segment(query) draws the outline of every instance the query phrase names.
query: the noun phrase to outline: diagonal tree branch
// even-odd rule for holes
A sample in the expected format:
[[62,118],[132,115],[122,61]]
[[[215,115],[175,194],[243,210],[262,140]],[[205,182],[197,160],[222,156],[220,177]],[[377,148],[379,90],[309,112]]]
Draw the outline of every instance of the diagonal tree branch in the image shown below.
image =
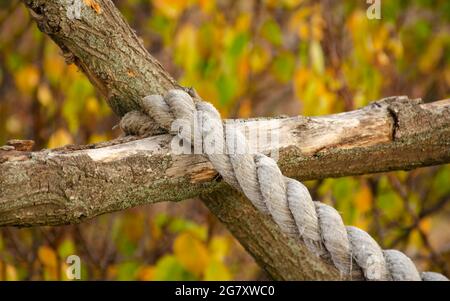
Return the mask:
[[[307,251],[302,242],[287,239],[270,219],[255,210],[249,201],[213,178],[215,174],[210,165],[200,156],[175,156],[168,151],[169,136],[160,136],[113,146],[80,150],[67,149],[34,153],[11,151],[3,151],[0,157],[0,204],[0,224],[5,225],[34,225],[72,223],[107,212],[122,209],[139,204],[167,200],[179,200],[201,194],[204,202],[233,233],[262,266],[276,279],[340,279],[336,269],[324,260]],[[328,117],[281,119],[272,130],[280,132],[280,165],[286,175],[306,179],[367,173],[398,169],[406,169],[449,162],[449,101],[421,105],[414,101],[396,98],[382,101],[363,110]],[[73,2],[54,0],[21,0],[26,4],[41,30],[50,36],[62,49],[67,61],[77,64],[106,98],[116,114],[121,115],[135,108],[142,97],[153,93],[164,94],[167,90],[178,86],[154,58],[150,56],[110,0],[96,0],[96,8],[83,4],[80,17],[73,19],[67,13]],[[360,271],[355,271],[354,278],[361,279]]]

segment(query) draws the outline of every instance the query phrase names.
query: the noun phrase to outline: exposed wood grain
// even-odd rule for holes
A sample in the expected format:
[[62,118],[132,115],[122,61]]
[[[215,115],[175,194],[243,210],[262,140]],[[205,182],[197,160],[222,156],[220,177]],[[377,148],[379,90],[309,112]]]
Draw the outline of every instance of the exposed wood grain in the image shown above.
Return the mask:
[[[43,225],[72,223],[104,213],[146,203],[161,201],[177,201],[203,194],[223,186],[217,178],[217,173],[204,156],[187,154],[177,155],[171,148],[172,137],[168,134],[115,144],[92,145],[79,150],[73,147],[35,152],[11,150],[0,152],[0,225]],[[246,133],[253,131],[259,133],[259,137],[279,137],[275,142],[258,144],[259,139],[252,140],[254,148],[260,152],[279,155],[279,164],[284,174],[298,179],[305,180],[413,168],[450,162],[450,101],[427,104],[405,98],[394,98],[377,102],[359,110],[327,116],[306,118],[300,117],[251,120],[239,122],[237,128]],[[395,109],[396,118],[392,116]]]

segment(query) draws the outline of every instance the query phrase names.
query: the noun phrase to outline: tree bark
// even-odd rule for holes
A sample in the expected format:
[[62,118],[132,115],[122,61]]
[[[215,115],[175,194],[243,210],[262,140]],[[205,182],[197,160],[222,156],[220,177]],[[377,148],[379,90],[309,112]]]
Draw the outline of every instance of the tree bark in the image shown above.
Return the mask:
[[[176,156],[168,152],[169,136],[158,136],[104,147],[94,146],[79,150],[64,149],[34,153],[13,151],[3,151],[0,157],[0,210],[0,224],[21,226],[72,223],[110,211],[119,210],[140,204],[168,200],[179,200],[201,194],[204,202],[231,231],[269,274],[276,279],[339,280],[339,274],[331,264],[307,251],[303,243],[286,238],[270,218],[257,211],[248,200],[215,179],[215,173],[210,164],[201,156]],[[270,122],[280,134],[280,166],[286,175],[306,179],[359,174],[440,164],[450,162],[449,101],[420,105],[416,102],[398,99],[381,101],[363,110],[365,114],[351,112],[330,117],[280,119],[276,122]],[[107,99],[114,112],[120,116],[131,110],[136,109],[141,98],[150,94],[164,94],[168,89],[180,87],[145,49],[110,0],[94,0],[95,6],[83,4],[80,18],[70,19],[67,13],[73,1],[47,0],[21,0],[26,4],[41,30],[52,38],[62,50],[67,61],[77,64]],[[361,279],[360,271],[355,271],[353,279]]]
[[[92,0],[88,6],[89,1],[79,0],[72,1],[60,0],[22,0],[29,10],[39,29],[50,37],[62,50],[67,63],[75,63],[88,77],[93,85],[104,95],[113,111],[120,116],[131,110],[136,109],[141,98],[150,94],[162,94],[170,89],[180,87],[177,83],[147,51],[135,33],[126,22],[123,17],[110,0]],[[72,11],[76,7],[75,2],[81,2],[80,18]]]
[[[102,144],[85,146],[69,146],[60,149],[31,152],[12,150],[0,150],[0,225],[30,226],[74,223],[109,212],[132,207],[141,204],[163,201],[178,201],[225,188],[213,167],[202,155],[178,154],[171,149],[172,135],[161,135],[145,138],[130,137]],[[332,115],[308,118],[300,117],[248,120],[235,124],[245,133],[259,133],[255,137],[279,137],[270,143],[259,143],[260,139],[250,140],[255,151],[279,156],[279,165],[285,175],[302,180],[306,180],[362,174],[401,169],[407,169],[450,162],[450,100],[426,104],[400,97],[380,101],[355,111]]]

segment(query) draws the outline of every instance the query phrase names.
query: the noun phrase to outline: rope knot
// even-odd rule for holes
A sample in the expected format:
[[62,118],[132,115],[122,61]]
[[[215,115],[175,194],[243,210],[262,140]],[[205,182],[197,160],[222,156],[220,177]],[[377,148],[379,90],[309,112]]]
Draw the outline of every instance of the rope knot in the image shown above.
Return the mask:
[[220,114],[211,104],[201,101],[199,97],[193,97],[183,90],[171,90],[165,96],[153,95],[145,97],[141,102],[141,112],[131,112],[125,115],[120,124],[125,132],[141,134],[147,130],[163,129],[177,136],[194,148],[200,144],[201,153],[206,156],[227,183],[244,193],[256,208],[271,218],[284,234],[297,241],[301,239],[310,251],[333,264],[343,277],[350,278],[353,272],[360,270],[367,280],[412,280],[445,279],[432,273],[419,274],[411,260],[400,252],[391,250],[383,251],[368,233],[354,227],[345,227],[340,214],[332,207],[325,204],[313,201],[306,187],[298,181],[283,176],[276,162],[270,157],[248,151],[236,152],[236,150],[248,150],[249,142],[237,127],[224,127]]

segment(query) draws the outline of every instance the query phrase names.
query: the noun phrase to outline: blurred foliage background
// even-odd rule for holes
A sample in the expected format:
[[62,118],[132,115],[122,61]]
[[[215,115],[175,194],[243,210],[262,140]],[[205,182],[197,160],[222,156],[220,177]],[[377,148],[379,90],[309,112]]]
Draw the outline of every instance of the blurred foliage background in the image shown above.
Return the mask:
[[[194,86],[202,97],[215,104],[224,117],[241,117],[285,115],[319,115],[351,110],[385,96],[406,95],[432,101],[450,97],[450,2],[446,0],[382,1],[382,19],[370,20],[366,17],[367,1],[247,0],[124,0],[114,1],[151,53],[185,86]],[[71,254],[80,255],[82,262],[82,279],[157,280],[227,280],[268,279],[239,244],[198,200],[191,200],[176,204],[161,203],[103,216],[79,225],[25,229],[0,228],[0,280],[34,279],[65,279],[65,258]],[[39,32],[21,2],[0,0],[0,145],[13,138],[36,140],[36,149],[72,144],[94,143],[118,137],[119,132],[111,130],[118,120],[82,73],[73,65],[68,66],[51,40]],[[332,204],[341,212],[346,223],[358,226],[370,232],[384,248],[397,248],[410,255],[421,268],[438,271],[450,276],[450,166],[442,166],[409,171],[306,182],[316,200]]]

